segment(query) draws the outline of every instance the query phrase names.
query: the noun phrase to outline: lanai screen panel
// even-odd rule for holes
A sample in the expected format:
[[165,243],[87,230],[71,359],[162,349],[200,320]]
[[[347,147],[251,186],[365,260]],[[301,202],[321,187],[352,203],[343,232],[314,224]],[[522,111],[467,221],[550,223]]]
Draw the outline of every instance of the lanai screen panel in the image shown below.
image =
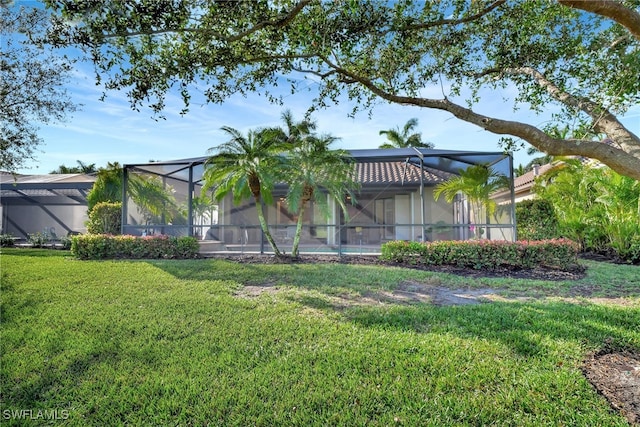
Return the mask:
[[188,160],[168,162],[156,162],[139,165],[127,165],[124,182],[123,233],[135,235],[152,235],[163,234],[179,236],[198,235],[208,225],[216,220],[211,203],[205,203],[208,197],[202,197],[202,187],[200,183],[203,169],[203,163],[194,163]]
[[[362,209],[350,207],[352,221],[346,221],[335,205],[333,217],[326,219],[314,214],[310,224],[305,224],[304,237],[317,248],[349,252],[355,241],[360,246],[399,238],[407,240],[456,239],[470,238],[481,229],[483,238],[512,240],[515,235],[515,220],[512,201],[512,191],[503,192],[497,203],[496,215],[478,220],[470,225],[469,205],[464,197],[457,198],[454,204],[445,209],[433,200],[433,188],[438,182],[449,178],[474,165],[485,165],[508,178],[513,186],[512,157],[502,152],[480,152],[407,148],[384,150],[351,150],[351,154],[359,164],[387,162],[401,163],[414,172],[414,177],[398,183],[381,185],[374,182],[364,183],[360,196]],[[141,234],[152,225],[152,232],[195,236],[199,239],[221,242],[221,248],[237,247],[265,250],[265,241],[259,226],[253,200],[236,206],[229,197],[208,208],[209,213],[202,214],[202,177],[207,156],[166,162],[159,162],[126,166],[127,171],[136,176],[156,176],[171,191],[178,209],[170,203],[175,212],[171,215],[157,216],[153,219],[158,224],[149,224],[148,219],[136,217],[136,212],[144,209],[144,203],[135,200],[130,187],[127,191],[126,217],[123,222],[123,231],[133,234]],[[286,211],[282,198],[286,189],[276,195],[275,205],[264,208],[271,231],[285,243],[289,241],[295,216]],[[424,172],[415,174],[416,168],[421,168]],[[422,213],[419,206],[425,206]]]

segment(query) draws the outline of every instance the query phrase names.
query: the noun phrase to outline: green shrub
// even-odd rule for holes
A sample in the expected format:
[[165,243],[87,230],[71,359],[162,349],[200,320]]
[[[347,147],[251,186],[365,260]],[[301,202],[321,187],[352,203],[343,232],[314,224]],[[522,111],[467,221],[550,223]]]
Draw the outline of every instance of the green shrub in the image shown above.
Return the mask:
[[630,262],[635,258],[632,240],[633,236],[640,234],[640,213],[638,209],[638,201],[640,197],[640,181],[618,174],[609,168],[585,164],[576,160],[565,160],[562,167],[558,168],[552,175],[537,183],[535,190],[537,196],[552,203],[558,218],[559,235],[579,242],[583,251],[601,253],[609,255],[615,254]]
[[50,241],[50,237],[48,233],[42,232],[35,232],[37,233],[28,234],[28,241],[33,247],[37,248],[42,247],[47,243]]
[[10,234],[0,234],[0,247],[9,247],[14,246],[14,236]]
[[618,251],[618,254],[623,260],[633,264],[640,264],[640,234],[632,235],[628,240],[628,246]]
[[577,263],[578,246],[575,242],[565,239],[526,241],[513,242],[484,240],[462,241],[416,242],[396,241],[383,244],[381,250],[381,259],[391,261],[413,265],[447,265],[480,269],[495,269],[501,267],[505,267],[517,269],[529,269],[541,266],[552,268],[565,269],[569,268]]
[[558,227],[558,220],[552,203],[546,200],[540,199],[533,199],[531,200],[525,200],[517,203],[515,208],[517,225],[518,237],[519,240],[537,240],[552,239],[560,237]]
[[71,247],[72,242],[71,237],[67,236],[62,236],[59,238],[59,242],[62,246],[62,249],[69,250]]
[[163,258],[193,258],[197,256],[199,248],[196,238],[190,237],[156,236],[140,237],[125,235],[116,236],[110,235],[87,234],[72,237],[71,251],[74,256],[81,259],[108,259],[117,258],[140,259]]
[[115,235],[120,234],[121,230],[122,204],[119,202],[99,202],[88,212],[89,219],[87,223],[87,231],[91,234],[110,234]]

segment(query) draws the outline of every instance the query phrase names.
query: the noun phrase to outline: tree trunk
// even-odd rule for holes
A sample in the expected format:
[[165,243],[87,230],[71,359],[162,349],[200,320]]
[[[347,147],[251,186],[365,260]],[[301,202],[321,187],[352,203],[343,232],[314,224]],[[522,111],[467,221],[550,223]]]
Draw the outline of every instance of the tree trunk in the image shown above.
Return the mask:
[[640,39],[640,14],[632,9],[627,7],[620,2],[603,0],[559,0],[558,3],[572,8],[579,9],[603,16],[607,17],[617,22],[628,29],[635,38]]
[[305,207],[306,201],[301,206],[300,210],[298,213],[298,217],[296,226],[296,230],[293,242],[292,252],[291,253],[292,257],[299,257],[299,245],[301,234],[303,222],[303,218]]
[[[593,121],[600,131],[605,134],[622,148],[618,148],[598,141],[584,140],[567,140],[554,138],[534,126],[524,123],[495,118],[476,113],[470,109],[454,103],[447,99],[432,99],[398,95],[384,90],[365,77],[356,74],[333,63],[323,56],[323,61],[337,72],[351,79],[353,83],[359,83],[376,95],[390,102],[394,103],[447,111],[457,118],[480,127],[495,134],[516,136],[526,141],[541,151],[553,156],[584,156],[601,161],[619,174],[640,180],[640,138],[623,126],[612,113],[605,111],[606,114]],[[539,76],[536,80],[541,87],[546,87],[549,93],[565,105],[573,105],[576,98],[562,91],[533,70],[528,70],[529,74]],[[592,103],[586,102],[579,105],[585,108],[585,112],[593,114]]]
[[273,250],[276,257],[282,257],[283,255],[277,247],[276,243],[269,230],[268,225],[264,216],[261,199],[257,198],[256,201],[256,208],[260,224],[265,237]]

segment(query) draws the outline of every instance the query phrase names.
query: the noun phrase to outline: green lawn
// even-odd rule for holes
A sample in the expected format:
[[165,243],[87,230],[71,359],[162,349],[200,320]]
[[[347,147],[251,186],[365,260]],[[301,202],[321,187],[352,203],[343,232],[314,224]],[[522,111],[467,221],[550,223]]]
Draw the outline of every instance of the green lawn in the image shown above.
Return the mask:
[[[3,249],[1,257],[1,415],[3,425],[43,424],[66,425],[302,425],[517,425],[628,425],[586,381],[579,369],[584,356],[610,342],[612,346],[640,349],[640,268],[589,262],[587,278],[569,283],[505,279],[474,279],[407,269],[341,265],[241,265],[221,260],[153,261],[79,261],[62,251]],[[492,287],[508,296],[549,296],[540,300],[499,302],[475,305],[438,307],[427,304],[336,304],[336,300],[370,301],[372,295],[391,291],[407,280],[444,287]],[[597,297],[620,297],[623,305],[561,299],[586,288]],[[253,286],[265,292],[247,292],[245,285]]]

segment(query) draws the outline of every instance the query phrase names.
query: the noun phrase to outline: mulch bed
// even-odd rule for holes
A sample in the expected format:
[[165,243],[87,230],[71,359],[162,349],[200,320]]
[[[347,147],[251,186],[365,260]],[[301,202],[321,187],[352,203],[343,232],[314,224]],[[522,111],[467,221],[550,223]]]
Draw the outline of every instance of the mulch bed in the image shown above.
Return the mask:
[[606,398],[613,409],[621,413],[631,425],[640,426],[640,352],[631,350],[617,350],[609,348],[605,345],[604,349],[588,357],[584,364],[582,369],[585,376],[598,392]]
[[321,263],[328,264],[377,265],[417,269],[429,271],[449,273],[473,278],[486,277],[523,279],[534,279],[554,281],[563,280],[577,280],[585,277],[585,266],[577,265],[567,270],[561,270],[545,268],[525,269],[498,268],[490,270],[477,270],[470,268],[451,266],[436,266],[410,265],[379,260],[379,256],[365,256],[349,255],[345,256],[325,255],[303,255],[297,258],[292,258],[287,256],[278,258],[272,255],[260,254],[243,254],[241,255],[219,255],[214,257],[250,264],[316,264]]

